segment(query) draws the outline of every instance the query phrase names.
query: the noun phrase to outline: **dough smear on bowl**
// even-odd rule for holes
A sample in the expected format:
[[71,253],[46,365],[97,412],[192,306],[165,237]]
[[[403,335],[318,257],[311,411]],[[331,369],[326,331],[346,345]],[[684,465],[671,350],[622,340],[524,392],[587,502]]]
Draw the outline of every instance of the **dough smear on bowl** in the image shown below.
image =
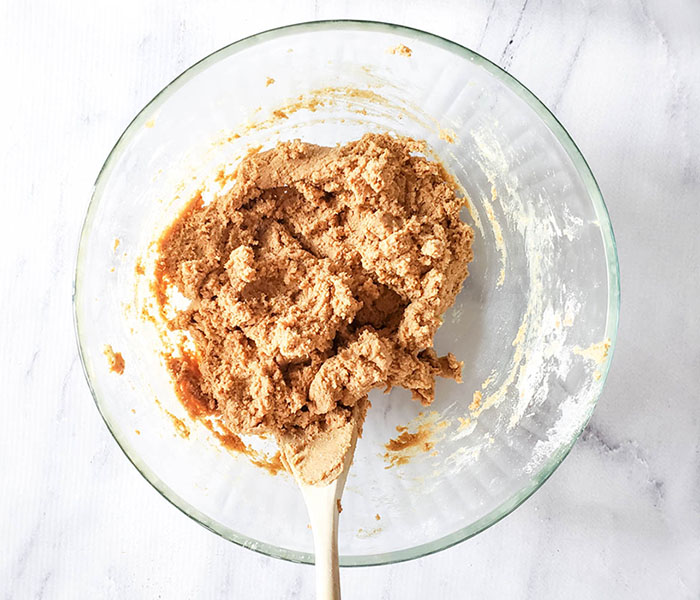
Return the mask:
[[[401,386],[412,391],[413,398],[427,405],[433,400],[436,375],[460,380],[462,364],[451,354],[439,358],[431,347],[443,313],[452,304],[468,273],[473,232],[458,216],[463,204],[443,166],[424,157],[424,143],[385,134],[368,134],[356,141],[333,148],[292,141],[246,157],[234,172],[232,188],[205,205],[197,194],[160,239],[158,274],[162,285],[173,284],[191,303],[169,326],[189,332],[197,351],[193,358],[169,361],[179,389],[188,389],[207,410],[220,413],[225,424],[236,433],[272,434],[284,444],[288,462],[298,456],[310,461],[309,482],[330,481],[337,475],[350,439],[349,423],[365,419],[370,389]],[[317,469],[305,451],[312,442],[325,453]]]

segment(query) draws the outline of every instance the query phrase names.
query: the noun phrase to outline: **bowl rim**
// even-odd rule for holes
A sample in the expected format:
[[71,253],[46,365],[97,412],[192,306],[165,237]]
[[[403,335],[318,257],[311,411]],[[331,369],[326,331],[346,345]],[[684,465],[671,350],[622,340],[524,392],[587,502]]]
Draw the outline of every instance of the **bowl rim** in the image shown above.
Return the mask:
[[545,124],[571,159],[597,213],[606,256],[608,280],[608,305],[606,321],[606,336],[610,341],[607,363],[602,368],[600,384],[588,412],[569,444],[561,448],[542,464],[526,486],[478,520],[449,534],[409,548],[381,553],[362,555],[344,555],[340,557],[340,566],[370,566],[391,564],[419,558],[451,547],[484,531],[504,518],[534,494],[554,472],[568,454],[588,423],[604,387],[610,368],[616,344],[620,302],[620,277],[616,242],[608,212],[599,187],[584,156],[564,127],[546,106],[521,82],[493,62],[461,44],[435,34],[408,26],[369,20],[341,19],[302,22],[278,27],[251,35],[220,48],[191,65],[156,94],[135,116],[113,146],[97,176],[81,231],[72,290],[73,320],[81,365],[93,399],[108,429],[127,458],[141,474],[165,499],[202,526],[236,544],[267,556],[298,563],[314,564],[314,554],[301,552],[255,540],[215,521],[181,498],[146,465],[136,453],[130,451],[127,441],[118,434],[103,409],[87,365],[82,336],[79,289],[82,276],[80,267],[86,252],[87,237],[102,191],[116,161],[136,130],[177,90],[193,77],[211,65],[236,53],[267,41],[298,33],[337,30],[356,30],[403,35],[441,48],[478,65],[497,78],[522,99]]

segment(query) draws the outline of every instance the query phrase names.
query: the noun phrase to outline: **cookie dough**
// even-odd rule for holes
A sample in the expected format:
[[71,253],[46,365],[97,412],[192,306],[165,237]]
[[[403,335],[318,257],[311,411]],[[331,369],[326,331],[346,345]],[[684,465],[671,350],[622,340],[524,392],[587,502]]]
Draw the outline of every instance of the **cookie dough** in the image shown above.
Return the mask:
[[[367,134],[357,141],[333,148],[292,141],[246,157],[232,176],[232,186],[205,205],[200,194],[193,198],[159,241],[158,275],[162,286],[173,285],[191,302],[169,326],[188,331],[196,349],[196,369],[191,360],[169,361],[179,387],[185,387],[209,409],[219,412],[234,432],[271,434],[292,444],[299,456],[310,441],[316,440],[342,460],[349,422],[364,419],[370,389],[403,386],[425,406],[433,400],[436,375],[460,380],[461,364],[452,354],[439,358],[431,347],[442,314],[452,304],[468,273],[473,232],[458,216],[464,201],[456,195],[451,179],[439,163],[425,158],[425,143],[384,134]],[[333,477],[333,471],[325,468],[317,477]]]

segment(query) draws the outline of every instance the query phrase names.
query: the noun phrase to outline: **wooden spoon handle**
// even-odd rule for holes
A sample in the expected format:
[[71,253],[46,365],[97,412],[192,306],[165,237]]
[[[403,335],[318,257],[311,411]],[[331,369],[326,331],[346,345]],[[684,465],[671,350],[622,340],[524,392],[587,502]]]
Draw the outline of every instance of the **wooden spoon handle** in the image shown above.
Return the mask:
[[316,600],[341,600],[338,555],[338,498],[336,481],[331,485],[310,490],[313,499],[307,498],[307,504],[309,511],[314,541],[316,593]]

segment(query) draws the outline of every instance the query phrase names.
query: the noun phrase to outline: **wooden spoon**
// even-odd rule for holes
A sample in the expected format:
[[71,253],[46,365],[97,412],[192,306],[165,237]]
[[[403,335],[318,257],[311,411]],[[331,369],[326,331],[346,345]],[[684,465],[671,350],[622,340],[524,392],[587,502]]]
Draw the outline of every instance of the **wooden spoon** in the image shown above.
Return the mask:
[[338,521],[341,508],[340,501],[354,453],[357,438],[360,433],[365,411],[359,406],[353,413],[352,419],[343,427],[327,432],[323,432],[311,439],[290,435],[281,439],[280,443],[284,457],[302,492],[311,524],[314,542],[316,593],[317,600],[340,600],[340,586],[338,556]]

